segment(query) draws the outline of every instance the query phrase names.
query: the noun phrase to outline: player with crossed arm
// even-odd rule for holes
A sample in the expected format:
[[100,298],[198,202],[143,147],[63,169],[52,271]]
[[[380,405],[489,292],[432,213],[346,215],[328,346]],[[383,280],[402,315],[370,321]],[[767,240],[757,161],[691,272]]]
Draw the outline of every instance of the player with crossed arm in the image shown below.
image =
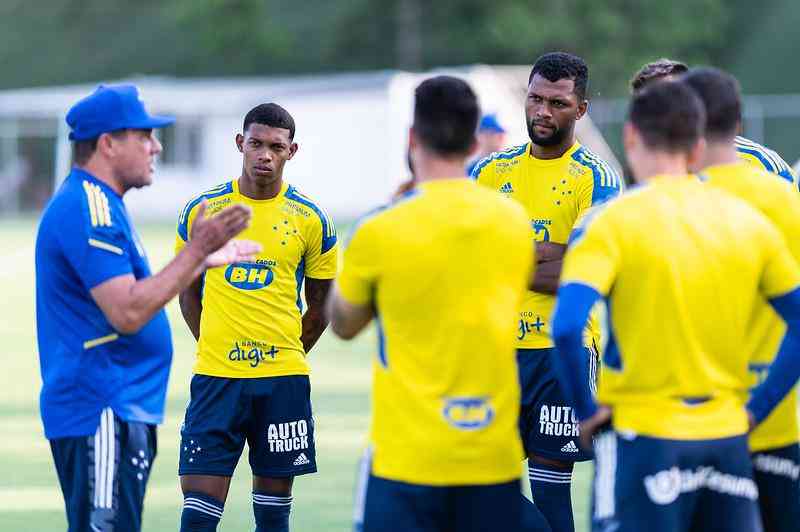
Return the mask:
[[[309,369],[306,357],[327,325],[322,308],[337,267],[337,236],[332,222],[316,203],[283,180],[284,166],[297,152],[294,120],[286,110],[273,103],[256,106],[245,116],[242,133],[236,136],[236,145],[244,158],[240,177],[205,192],[187,204],[178,221],[177,251],[192,243],[188,236],[197,220],[197,205],[206,200],[211,214],[231,203],[243,203],[253,210],[253,220],[245,235],[264,247],[255,259],[210,272],[180,295],[180,305],[186,322],[199,344],[191,387],[191,396],[181,433],[179,469],[184,500],[180,531],[215,531],[223,512],[231,477],[247,439],[253,480],[253,506],[257,532],[288,531],[294,476],[316,472],[314,429],[311,407]],[[300,294],[303,284],[308,308],[304,313]]]
[[102,86],[72,107],[67,115],[74,156],[74,167],[43,212],[36,240],[36,304],[38,345],[43,384],[40,397],[41,413],[65,502],[69,531],[138,531],[141,527],[143,499],[156,451],[156,425],[162,422],[172,352],[171,333],[163,306],[207,269],[250,258],[259,249],[254,243],[229,241],[247,226],[250,215],[246,206],[232,206],[213,219],[201,218],[192,230],[192,243],[159,272],[152,276],[148,259],[123,202],[123,196],[132,189],[151,185],[154,159],[163,149],[151,130],[171,124],[175,119],[148,115],[134,85]]
[[[800,269],[780,233],[764,215],[731,195],[689,173],[688,168],[701,159],[705,118],[703,104],[693,90],[682,83],[660,83],[635,94],[624,129],[624,149],[640,187],[601,210],[575,239],[566,256],[553,324],[557,350],[552,359],[566,394],[575,405],[585,445],[600,428],[594,444],[596,459],[593,508],[594,531],[642,532],[685,532],[708,529],[717,532],[758,532],[762,529],[746,434],[749,426],[761,422],[791,388],[800,372]],[[747,404],[750,354],[746,349],[750,318],[765,299],[789,324],[788,336],[765,382],[756,388]],[[586,390],[581,336],[592,306],[603,298],[608,298],[610,338],[604,357],[596,401]]]
[[[530,227],[529,237],[537,242],[537,276],[520,309],[516,341],[522,396],[520,429],[529,465],[529,475],[533,499],[555,532],[574,532],[574,525],[570,489],[574,462],[589,460],[592,454],[581,450],[578,445],[578,424],[571,407],[562,394],[550,365],[549,355],[553,347],[550,322],[564,251],[573,227],[594,207],[616,197],[623,188],[623,181],[611,167],[575,139],[575,123],[584,116],[588,107],[587,94],[588,70],[582,58],[559,52],[544,55],[537,60],[530,74],[525,113],[530,142],[490,156],[482,160],[471,174],[478,182],[520,202],[528,212]],[[585,355],[587,367],[595,368],[600,333],[597,321],[592,319],[587,330]]]
[[[783,234],[795,259],[800,263],[800,196],[786,180],[750,164],[738,157],[735,136],[741,125],[741,101],[738,84],[735,78],[719,70],[705,68],[692,70],[678,79],[696,91],[705,105],[708,118],[705,132],[706,148],[703,158],[697,164],[702,176],[712,185],[717,186],[748,202],[767,217]],[[748,437],[752,454],[762,518],[766,532],[788,532],[796,530],[800,519],[800,434],[797,417],[797,392],[796,387],[763,423]],[[785,324],[767,304],[758,306],[748,328],[748,345],[744,347],[753,357],[749,366],[753,385],[763,380],[776,353],[786,330]]]
[[[789,165],[774,151],[766,147],[740,135],[736,135],[734,139],[737,155],[742,160],[755,167],[777,175],[794,185],[796,189],[800,186],[800,180]],[[631,80],[631,90],[634,94],[656,81],[675,79],[689,70],[686,64],[666,58],[643,65]]]

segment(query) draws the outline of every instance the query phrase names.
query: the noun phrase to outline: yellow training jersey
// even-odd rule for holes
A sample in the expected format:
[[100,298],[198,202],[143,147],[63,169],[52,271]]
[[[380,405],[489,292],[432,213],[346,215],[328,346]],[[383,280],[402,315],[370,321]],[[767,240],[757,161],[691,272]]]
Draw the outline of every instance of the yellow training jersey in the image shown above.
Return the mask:
[[235,264],[208,270],[204,275],[202,293],[202,310],[195,373],[220,377],[249,378],[309,374],[309,369],[301,341],[302,313],[301,288],[304,278],[333,279],[337,272],[337,238],[333,222],[313,201],[285,182],[276,198],[264,200],[255,200],[240,194],[237,179],[210,189],[189,202],[179,217],[175,252],[182,250],[189,237],[198,206],[203,200],[207,201],[207,216],[233,204],[242,202],[252,209],[251,225],[237,237],[259,242],[263,249],[253,262]]
[[513,340],[513,323],[533,266],[533,245],[525,238],[529,230],[523,208],[464,178],[425,182],[383,210],[369,216],[357,226],[344,254],[344,266],[337,283],[343,299],[355,305],[375,305],[379,340],[378,353],[373,365],[372,417],[370,435],[373,461],[372,474],[388,479],[422,485],[466,485],[508,482],[519,477],[523,453],[517,427],[520,396]]
[[[624,187],[624,182],[610,166],[577,142],[561,158],[547,160],[534,158],[530,143],[493,154],[479,162],[472,172],[472,177],[482,184],[518,201],[525,207],[529,218],[529,230],[527,238],[536,241],[566,244],[574,227],[592,208],[617,196]],[[521,307],[516,334],[517,347],[527,349],[549,348],[553,346],[550,321],[555,305],[555,296],[528,291]],[[594,313],[589,323],[587,343],[593,341],[599,346],[600,329]]]
[[765,170],[770,173],[777,175],[793,184],[796,192],[800,184],[798,181],[798,177],[789,165],[774,151],[744,137],[738,136],[734,139],[738,157],[756,168]]
[[788,293],[800,284],[800,272],[782,236],[764,216],[744,202],[693,177],[661,177],[623,197],[598,213],[567,253],[561,283],[575,282],[589,285],[608,297],[611,335],[599,381],[598,402],[612,407],[614,428],[652,437],[681,440],[714,439],[746,434],[747,419],[744,407],[750,385],[748,338],[753,311],[767,299]]
[[[784,236],[795,259],[800,263],[800,197],[790,183],[775,175],[746,163],[720,165],[707,168],[701,174],[710,184],[725,190],[746,201],[766,216]],[[751,386],[755,386],[764,378],[778,350],[786,329],[785,323],[767,302],[763,301],[756,305],[755,313],[748,323],[746,339],[747,351],[753,355],[750,366],[752,377]],[[797,392],[796,387],[749,437],[750,445],[753,452],[783,447],[798,441]]]

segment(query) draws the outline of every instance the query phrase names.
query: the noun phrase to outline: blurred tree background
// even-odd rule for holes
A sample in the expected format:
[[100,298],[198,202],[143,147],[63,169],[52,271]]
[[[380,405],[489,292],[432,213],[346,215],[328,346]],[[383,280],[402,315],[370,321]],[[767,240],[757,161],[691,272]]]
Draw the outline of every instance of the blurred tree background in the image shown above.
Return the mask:
[[499,64],[529,64],[542,52],[559,48],[585,56],[592,70],[592,93],[596,96],[615,96],[625,94],[627,80],[641,63],[663,56],[730,68],[742,78],[746,91],[784,92],[793,85],[767,56],[790,62],[795,54],[793,42],[800,15],[800,3],[795,0],[765,0],[757,6],[743,0],[563,0],[556,2],[537,0],[172,0],[58,0],[4,0],[0,6],[0,60],[4,66],[0,88],[63,84],[120,78],[132,75],[205,76],[260,76],[373,69],[423,69],[434,66],[480,63]]

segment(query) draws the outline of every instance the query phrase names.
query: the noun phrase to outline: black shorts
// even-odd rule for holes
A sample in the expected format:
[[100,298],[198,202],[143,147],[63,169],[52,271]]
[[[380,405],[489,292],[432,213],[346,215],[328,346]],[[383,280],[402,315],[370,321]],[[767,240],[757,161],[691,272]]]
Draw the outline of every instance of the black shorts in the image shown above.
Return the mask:
[[800,527],[800,449],[796,443],[782,448],[766,450],[753,453],[752,457],[756,483],[759,491],[759,503],[765,532],[796,532]]
[[[592,457],[591,452],[581,449],[579,445],[579,423],[573,409],[565,399],[550,360],[553,352],[552,348],[544,349],[518,349],[517,354],[521,392],[521,405],[519,423],[520,436],[527,456],[533,454],[549,459],[570,462],[589,461]],[[592,348],[584,348],[591,381],[586,383],[587,388],[592,389],[597,367],[597,354]]]
[[191,396],[181,431],[181,441],[179,461],[179,475],[203,475],[232,476],[247,440],[252,473],[257,477],[282,478],[317,472],[309,376],[303,375],[241,379],[194,375],[191,384]]
[[709,440],[682,441],[620,434],[613,431],[607,431],[595,437],[595,474],[593,490],[593,531],[598,532],[664,532],[687,531],[732,532],[762,532],[757,500],[758,490],[754,481],[746,436]]
[[102,412],[100,424],[94,436],[61,438],[50,440],[51,449],[65,502],[69,531],[91,531],[138,532],[141,528],[143,499],[152,464],[157,452],[156,431],[155,426],[139,423],[122,421],[108,408]]

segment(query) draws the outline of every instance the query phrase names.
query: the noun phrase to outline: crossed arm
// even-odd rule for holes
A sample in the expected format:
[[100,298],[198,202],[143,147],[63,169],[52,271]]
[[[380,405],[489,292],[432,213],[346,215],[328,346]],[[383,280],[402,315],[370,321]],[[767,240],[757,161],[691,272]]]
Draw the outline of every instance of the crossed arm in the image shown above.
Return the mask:
[[529,289],[535,292],[546,294],[555,295],[558,289],[560,275],[563,265],[563,260],[567,247],[566,245],[549,242],[535,242],[536,262],[536,267],[535,272],[530,281]]

